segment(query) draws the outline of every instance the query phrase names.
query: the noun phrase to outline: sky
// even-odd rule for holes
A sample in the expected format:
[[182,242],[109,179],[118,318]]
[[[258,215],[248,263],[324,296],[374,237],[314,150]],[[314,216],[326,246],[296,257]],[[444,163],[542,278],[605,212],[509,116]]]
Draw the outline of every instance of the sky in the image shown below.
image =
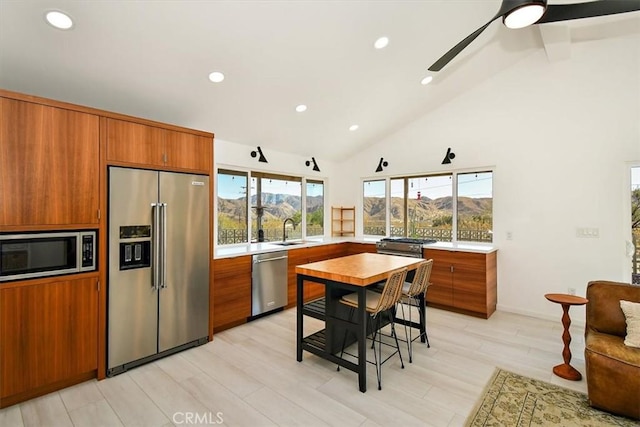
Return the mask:
[[[409,178],[409,190],[408,195],[410,199],[417,199],[418,191],[422,197],[427,197],[431,199],[435,199],[443,197],[452,196],[452,180],[451,175],[444,175],[415,178]],[[462,197],[481,198],[488,198],[492,197],[492,172],[486,172],[484,173],[472,173],[458,174],[458,195]],[[385,191],[385,179],[376,181],[368,181],[364,183],[365,197],[384,197]],[[404,192],[402,179],[391,179],[391,192],[393,197],[403,197]]]
[[[247,178],[243,176],[236,176],[225,174],[218,174],[217,178],[218,196],[225,199],[236,199],[245,196],[246,192]],[[301,195],[301,182],[278,180],[272,180],[266,179],[263,181],[262,192],[267,193],[297,195]],[[316,196],[323,195],[323,184],[308,183],[307,186],[307,196]],[[255,186],[256,178],[252,178],[251,182],[252,192],[255,193]]]

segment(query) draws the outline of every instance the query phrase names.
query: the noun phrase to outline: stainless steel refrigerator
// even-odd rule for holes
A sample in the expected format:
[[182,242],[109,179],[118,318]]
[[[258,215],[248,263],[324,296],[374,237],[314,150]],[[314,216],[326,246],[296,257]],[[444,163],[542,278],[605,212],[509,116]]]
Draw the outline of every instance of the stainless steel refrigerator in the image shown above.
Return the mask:
[[107,375],[111,376],[125,371],[129,368],[207,341],[209,313],[209,178],[204,176],[113,167],[109,167],[109,230]]

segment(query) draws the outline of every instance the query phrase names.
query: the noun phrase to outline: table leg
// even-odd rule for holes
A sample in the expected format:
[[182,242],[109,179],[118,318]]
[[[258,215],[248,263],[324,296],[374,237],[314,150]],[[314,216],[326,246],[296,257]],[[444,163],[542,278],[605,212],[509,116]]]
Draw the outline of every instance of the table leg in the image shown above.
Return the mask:
[[358,307],[357,311],[358,323],[357,331],[358,349],[358,367],[359,389],[362,392],[366,392],[367,387],[366,384],[366,373],[367,357],[366,353],[367,349],[366,336],[367,325],[366,298],[366,287],[361,287],[358,291]]
[[303,330],[303,280],[301,276],[297,275],[297,305],[296,339],[297,361],[302,362],[302,352]]
[[553,368],[553,372],[558,376],[565,379],[576,381],[581,380],[582,376],[580,372],[570,365],[570,362],[572,357],[570,349],[571,336],[569,329],[571,322],[569,311],[570,306],[567,304],[562,304],[563,311],[562,322],[564,329],[562,337],[564,346],[562,354],[564,363],[556,366]]

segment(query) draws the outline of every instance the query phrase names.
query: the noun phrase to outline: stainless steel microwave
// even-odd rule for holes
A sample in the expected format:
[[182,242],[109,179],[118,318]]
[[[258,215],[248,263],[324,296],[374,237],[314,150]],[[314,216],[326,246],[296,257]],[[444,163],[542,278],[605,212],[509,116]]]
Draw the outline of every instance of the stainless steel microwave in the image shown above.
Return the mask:
[[62,231],[60,232],[43,232],[0,235],[0,282],[76,273],[96,270],[96,231]]

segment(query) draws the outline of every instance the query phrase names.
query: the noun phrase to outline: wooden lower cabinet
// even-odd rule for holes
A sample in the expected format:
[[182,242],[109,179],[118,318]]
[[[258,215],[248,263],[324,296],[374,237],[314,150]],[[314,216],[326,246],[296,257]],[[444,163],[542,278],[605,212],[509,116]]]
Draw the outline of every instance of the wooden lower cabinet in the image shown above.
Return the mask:
[[343,244],[345,247],[345,255],[352,255],[362,253],[376,253],[377,249],[375,244],[359,243],[348,242]]
[[6,286],[0,289],[0,382],[0,407],[4,407],[96,376],[98,361],[98,281],[97,277],[70,280],[59,280],[31,285]]
[[427,301],[430,305],[477,316],[487,318],[495,311],[497,302],[497,252],[481,253],[426,249],[422,252],[425,258],[434,260],[432,271],[430,279],[431,284],[427,292]]
[[[347,255],[347,245],[341,243],[327,245],[289,250],[288,259],[288,308],[296,306],[297,284],[295,269],[297,265],[305,264],[339,257]],[[304,301],[308,301],[325,296],[325,286],[317,283],[306,282],[304,288]]]
[[213,263],[213,327],[214,333],[246,322],[251,315],[251,278],[252,256],[240,256],[241,257],[215,259]]

